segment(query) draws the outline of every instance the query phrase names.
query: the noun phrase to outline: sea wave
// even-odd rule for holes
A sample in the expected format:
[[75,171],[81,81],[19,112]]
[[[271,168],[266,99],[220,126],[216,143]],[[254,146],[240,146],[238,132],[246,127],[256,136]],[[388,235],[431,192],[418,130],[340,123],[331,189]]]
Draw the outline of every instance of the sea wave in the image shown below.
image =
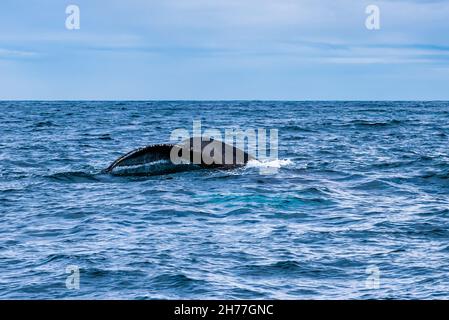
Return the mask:
[[[0,102],[0,206],[2,214],[0,220],[0,298],[31,299],[200,299],[204,298],[275,299],[281,298],[296,299],[416,299],[449,298],[448,288],[449,214],[449,179],[448,102],[267,102],[261,101],[197,102],[193,101],[149,102],[13,102]],[[121,168],[112,175],[101,172],[125,150],[132,150],[139,146],[167,142],[173,129],[191,127],[190,119],[203,119],[204,128],[275,128],[279,130],[279,160],[249,161],[247,166],[229,170],[205,170],[171,171],[168,163],[154,163],[148,166]],[[65,285],[67,266],[80,267],[80,290],[68,290]],[[366,281],[373,270],[380,271],[380,286],[377,290],[366,289]],[[271,169],[276,174],[264,175],[262,169]]]

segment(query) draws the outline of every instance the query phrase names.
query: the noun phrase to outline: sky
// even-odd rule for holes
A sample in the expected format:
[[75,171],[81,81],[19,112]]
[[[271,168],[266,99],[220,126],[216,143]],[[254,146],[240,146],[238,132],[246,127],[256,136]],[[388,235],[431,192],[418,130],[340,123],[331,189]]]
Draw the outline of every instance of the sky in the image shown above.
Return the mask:
[[[0,5],[0,100],[449,100],[449,0],[232,0],[70,0],[1,0]],[[364,24],[369,15],[365,12],[367,5],[376,5],[380,10],[380,30],[368,30]],[[80,30],[66,29],[67,5],[77,5],[80,10]]]

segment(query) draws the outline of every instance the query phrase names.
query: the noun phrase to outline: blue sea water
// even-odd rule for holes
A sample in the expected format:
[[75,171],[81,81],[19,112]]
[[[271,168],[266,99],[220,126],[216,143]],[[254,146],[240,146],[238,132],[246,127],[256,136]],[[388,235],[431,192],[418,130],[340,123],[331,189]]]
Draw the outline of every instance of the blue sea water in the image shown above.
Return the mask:
[[[0,299],[158,299],[162,298],[327,299],[416,299],[449,298],[449,102],[189,102],[0,102]],[[102,174],[102,170],[123,153],[145,145],[168,142],[172,130],[178,128],[191,129],[193,120],[201,120],[204,128],[263,128],[279,130],[279,157],[284,163],[274,175],[262,175],[255,167],[232,170],[200,170],[144,177],[125,177]],[[75,265],[80,269],[80,289],[68,289],[66,267]]]

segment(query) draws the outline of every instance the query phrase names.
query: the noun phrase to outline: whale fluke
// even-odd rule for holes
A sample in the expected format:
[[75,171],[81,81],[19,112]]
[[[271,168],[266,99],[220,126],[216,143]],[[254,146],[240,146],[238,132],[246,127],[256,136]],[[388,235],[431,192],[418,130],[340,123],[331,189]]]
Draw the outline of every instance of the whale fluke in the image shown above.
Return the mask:
[[149,163],[170,159],[170,151],[174,145],[166,144],[156,144],[137,149],[130,152],[120,157],[112,163],[109,167],[104,170],[104,172],[109,173],[116,167],[126,167],[143,165]]
[[[179,144],[160,144],[148,146],[134,150],[122,156],[113,162],[109,167],[104,170],[105,173],[114,173],[115,169],[134,168],[151,165],[155,165],[160,169],[162,165],[165,171],[172,172],[186,165],[195,165],[205,168],[232,168],[245,165],[250,160],[255,158],[244,151],[237,148],[217,140],[198,137],[194,137],[183,141]],[[128,169],[125,174],[130,174]],[[138,172],[142,175],[142,169]]]

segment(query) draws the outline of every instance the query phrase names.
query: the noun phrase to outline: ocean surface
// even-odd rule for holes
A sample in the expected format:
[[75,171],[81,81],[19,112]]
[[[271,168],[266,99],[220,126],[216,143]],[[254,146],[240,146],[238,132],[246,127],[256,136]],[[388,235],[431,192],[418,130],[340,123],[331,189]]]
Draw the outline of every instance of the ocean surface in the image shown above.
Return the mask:
[[[0,299],[219,299],[373,299],[422,299],[449,298],[449,102],[189,102],[5,102],[0,102]],[[169,142],[171,131],[180,127],[191,131],[193,120],[201,120],[203,128],[262,128],[279,130],[278,171],[265,176],[257,166],[226,170],[198,170],[150,176],[114,176],[101,171],[122,154],[145,145]],[[79,288],[70,285],[77,283],[75,270],[79,270]]]

